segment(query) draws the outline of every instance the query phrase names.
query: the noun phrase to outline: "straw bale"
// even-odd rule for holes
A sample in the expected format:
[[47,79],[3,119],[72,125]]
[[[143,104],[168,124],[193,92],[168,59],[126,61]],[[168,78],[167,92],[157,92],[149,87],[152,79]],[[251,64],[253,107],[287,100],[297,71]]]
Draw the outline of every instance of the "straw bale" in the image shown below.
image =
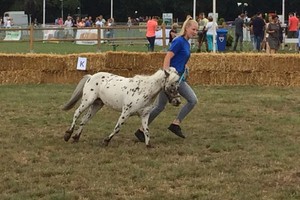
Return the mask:
[[0,67],[0,71],[6,71],[17,70],[21,70],[25,68],[27,68],[28,64],[30,60],[30,58],[23,54],[0,54],[0,63],[1,63]]
[[290,84],[288,85],[293,86],[300,86],[300,72],[294,72],[290,74]]
[[3,84],[14,84],[33,83],[41,83],[41,71],[36,71],[25,69],[21,70],[17,70],[5,71],[0,71],[0,83]]
[[71,54],[65,57],[67,58],[65,62],[68,70],[76,70],[78,58],[81,57],[86,57],[87,59],[87,70],[100,71],[106,70],[106,54],[104,53],[88,53],[84,54]]
[[157,71],[158,69],[163,67],[163,64],[164,58],[166,54],[167,53],[152,52],[154,53],[148,53],[150,57],[150,63],[148,64],[147,69],[151,69],[151,72]]
[[150,58],[148,54],[144,53],[138,53],[134,52],[130,53],[123,51],[121,52],[107,52],[106,55],[106,67],[109,69],[122,69],[126,68],[129,70],[133,70],[134,68],[138,68],[143,69],[147,67],[147,66],[144,65],[148,65],[150,62]]
[[[89,53],[62,55],[50,54],[0,54],[0,83],[4,84],[13,83],[78,83],[84,74],[93,74],[99,71],[109,72],[126,77],[132,77],[138,74],[149,75],[162,67],[164,58],[166,53],[164,52],[143,53],[133,52],[108,52],[106,53]],[[300,54],[280,54],[270,55],[259,53],[193,53],[188,63],[190,70],[189,82],[192,84],[221,85],[263,85],[286,86],[300,86]],[[87,71],[79,71],[76,69],[78,57],[87,57]]]
[[81,78],[86,74],[89,74],[85,71],[74,71],[62,70],[64,71],[58,70],[45,70],[41,71],[41,83],[78,83]]

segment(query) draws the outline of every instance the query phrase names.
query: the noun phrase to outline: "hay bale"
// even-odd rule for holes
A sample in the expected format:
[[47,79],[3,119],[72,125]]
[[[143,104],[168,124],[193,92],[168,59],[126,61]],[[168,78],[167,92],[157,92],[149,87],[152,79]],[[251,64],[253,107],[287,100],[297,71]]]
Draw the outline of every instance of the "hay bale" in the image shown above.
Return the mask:
[[[153,73],[157,70],[162,67],[164,58],[166,54],[165,52],[142,53],[134,52],[108,52],[104,53],[89,53],[62,55],[50,54],[0,54],[0,81],[2,84],[17,83],[77,83],[85,73],[93,74],[99,71],[105,71],[127,77],[132,77],[138,74],[143,74],[148,75]],[[189,82],[193,84],[218,85],[258,85],[291,86],[300,86],[300,54],[280,54],[270,55],[258,53],[193,53],[187,65],[190,67],[190,73]],[[78,57],[87,57],[87,71],[79,71],[76,69]]]
[[25,69],[21,70],[4,71],[0,71],[0,83],[3,84],[16,84],[33,83],[41,83],[41,77],[42,79],[41,72],[42,71],[36,71]]

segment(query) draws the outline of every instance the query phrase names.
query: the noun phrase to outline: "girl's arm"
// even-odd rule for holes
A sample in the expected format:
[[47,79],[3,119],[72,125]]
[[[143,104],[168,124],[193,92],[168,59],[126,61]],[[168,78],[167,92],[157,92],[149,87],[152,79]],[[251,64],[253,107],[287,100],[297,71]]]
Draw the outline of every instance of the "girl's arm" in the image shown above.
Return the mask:
[[164,59],[163,65],[163,69],[168,69],[170,66],[170,61],[174,55],[175,54],[171,51],[168,51]]

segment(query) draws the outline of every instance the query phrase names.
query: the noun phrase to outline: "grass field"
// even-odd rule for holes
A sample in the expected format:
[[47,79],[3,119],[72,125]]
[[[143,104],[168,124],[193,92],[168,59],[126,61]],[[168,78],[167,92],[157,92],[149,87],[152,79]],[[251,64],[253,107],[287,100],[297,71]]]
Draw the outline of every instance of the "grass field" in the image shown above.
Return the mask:
[[[98,49],[97,45],[79,45],[72,42],[54,43],[48,43],[36,42],[33,47],[34,51],[32,52],[36,53],[40,53],[61,54],[86,53],[93,53],[100,52],[113,51],[114,50],[112,46],[108,44],[101,44],[100,51]],[[0,49],[0,53],[29,53],[30,51],[30,47],[28,42],[6,42],[4,43],[0,43],[1,48]],[[129,45],[123,44],[125,45],[121,45],[116,48],[117,51],[126,51],[147,52],[148,50],[147,46],[141,44],[133,45]],[[157,51],[161,51],[162,47],[157,46],[156,49]]]
[[[35,42],[33,48],[33,53],[41,53],[62,54],[85,53],[92,53],[101,52],[114,51],[114,50],[118,51],[141,52],[148,52],[147,46],[142,44],[138,44],[130,45],[126,43],[120,45],[114,49],[112,45],[107,43],[101,44],[100,49],[98,49],[97,45],[79,45],[72,42],[64,42],[56,43],[50,42],[46,43],[40,42]],[[30,53],[30,47],[28,42],[0,42],[0,53]],[[252,52],[252,45],[248,42],[244,42],[244,52]],[[280,49],[278,53],[299,53],[294,51],[288,51],[288,47],[285,47],[285,49]],[[159,52],[162,51],[166,51],[160,46],[155,46],[155,51]],[[197,52],[197,46],[192,44],[191,52],[193,53]],[[227,47],[226,51],[222,51],[225,53],[229,52],[233,52],[231,47]],[[204,53],[205,48],[203,44],[202,49]]]
[[108,147],[100,146],[101,140],[110,133],[120,113],[104,108],[86,127],[78,144],[64,142],[63,137],[65,131],[71,123],[73,111],[64,112],[59,109],[70,97],[75,85],[40,84],[42,85],[0,85],[0,122],[1,126],[0,143],[1,172],[0,200],[17,199],[130,199],[172,200],[209,199],[220,200],[239,199],[288,200],[300,198],[300,115],[300,88],[237,86],[223,87],[219,86],[193,86],[200,102],[181,125],[187,136],[186,140],[169,133],[166,128],[179,110],[170,106],[150,125],[152,149],[147,149],[143,143],[138,143],[133,134],[139,126],[138,117],[133,117],[128,120],[117,136],[113,138]]

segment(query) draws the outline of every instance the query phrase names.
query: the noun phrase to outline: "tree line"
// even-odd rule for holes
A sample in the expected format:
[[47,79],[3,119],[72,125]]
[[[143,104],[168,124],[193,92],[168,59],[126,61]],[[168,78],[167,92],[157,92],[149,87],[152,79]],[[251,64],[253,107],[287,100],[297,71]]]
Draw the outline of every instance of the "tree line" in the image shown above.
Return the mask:
[[[178,19],[179,21],[183,21],[187,15],[193,15],[193,0],[154,0],[150,1],[130,0],[113,0],[113,16],[117,22],[125,22],[129,16],[133,18],[141,16],[160,16],[164,13],[173,13],[174,19]],[[61,12],[63,7],[64,19],[69,14],[72,16],[91,16],[94,18],[102,14],[105,18],[109,18],[111,14],[111,0],[45,0],[46,4],[46,23],[52,23],[56,18],[61,16]],[[223,18],[227,21],[234,20],[242,11],[247,12],[249,17],[258,12],[282,14],[282,0],[270,0],[266,1],[256,0],[216,0],[216,8],[219,18]],[[37,18],[38,22],[42,22],[43,12],[43,0],[1,0],[0,14],[2,15],[6,11],[18,11],[23,10],[33,18],[31,19]],[[212,12],[213,0],[196,0],[196,13],[203,12],[206,14]],[[299,0],[285,0],[285,18],[287,18],[288,12],[300,12],[300,7]],[[239,7],[237,3],[242,3]]]

